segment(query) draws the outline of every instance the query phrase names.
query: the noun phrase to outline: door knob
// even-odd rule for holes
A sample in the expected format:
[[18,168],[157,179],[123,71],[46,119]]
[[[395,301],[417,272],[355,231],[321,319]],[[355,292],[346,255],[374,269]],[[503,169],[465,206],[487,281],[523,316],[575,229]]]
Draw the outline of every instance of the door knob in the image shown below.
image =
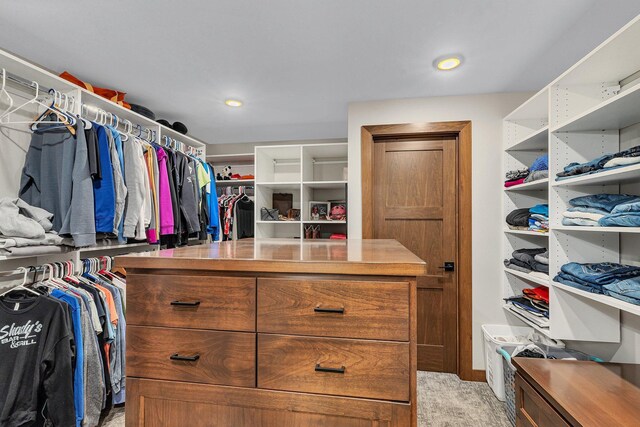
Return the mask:
[[444,265],[437,268],[444,269],[442,270],[449,272],[455,271],[455,266],[454,262],[444,262]]

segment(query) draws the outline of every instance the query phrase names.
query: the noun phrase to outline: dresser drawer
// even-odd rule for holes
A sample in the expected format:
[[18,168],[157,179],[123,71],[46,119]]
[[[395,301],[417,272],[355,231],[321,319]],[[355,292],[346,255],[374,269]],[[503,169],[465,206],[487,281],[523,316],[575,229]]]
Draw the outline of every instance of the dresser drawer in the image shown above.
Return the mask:
[[255,387],[255,333],[249,333],[180,329],[167,329],[151,327],[127,326],[127,375],[133,377],[249,387]]
[[300,337],[277,335],[258,334],[258,388],[282,390],[399,401],[409,401],[410,368],[409,343],[383,342],[328,338]]
[[516,425],[519,427],[569,427],[569,425],[559,413],[524,379],[520,375],[516,375],[515,385],[516,393]]
[[281,279],[273,279],[259,278],[258,283],[258,317],[257,326],[259,332],[370,339],[409,341],[409,284],[405,282],[370,282],[345,280]]
[[145,275],[132,274],[128,277],[127,292],[127,320],[129,324],[136,325],[202,329],[213,329],[243,331],[255,331],[255,278],[211,276]]

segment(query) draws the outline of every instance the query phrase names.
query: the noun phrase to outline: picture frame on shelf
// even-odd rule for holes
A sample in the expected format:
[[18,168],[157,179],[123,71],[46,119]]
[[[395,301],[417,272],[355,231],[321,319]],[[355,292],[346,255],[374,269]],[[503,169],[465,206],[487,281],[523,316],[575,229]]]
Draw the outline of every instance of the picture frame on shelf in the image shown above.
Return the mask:
[[315,221],[323,221],[329,219],[330,206],[330,202],[320,201],[309,201],[309,216],[310,220]]
[[328,219],[335,221],[347,221],[347,206],[346,201],[331,201],[330,204],[329,215]]

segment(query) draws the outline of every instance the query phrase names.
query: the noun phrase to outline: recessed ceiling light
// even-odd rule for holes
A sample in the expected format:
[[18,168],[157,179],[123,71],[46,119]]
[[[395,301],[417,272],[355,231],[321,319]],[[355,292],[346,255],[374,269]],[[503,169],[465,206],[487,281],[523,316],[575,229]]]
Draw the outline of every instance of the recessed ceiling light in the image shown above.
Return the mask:
[[435,67],[439,70],[446,71],[452,70],[458,67],[462,62],[461,56],[448,56],[446,57],[442,57],[435,60],[434,63]]
[[243,102],[239,100],[233,99],[229,99],[225,100],[225,105],[226,105],[230,107],[239,107],[243,106]]

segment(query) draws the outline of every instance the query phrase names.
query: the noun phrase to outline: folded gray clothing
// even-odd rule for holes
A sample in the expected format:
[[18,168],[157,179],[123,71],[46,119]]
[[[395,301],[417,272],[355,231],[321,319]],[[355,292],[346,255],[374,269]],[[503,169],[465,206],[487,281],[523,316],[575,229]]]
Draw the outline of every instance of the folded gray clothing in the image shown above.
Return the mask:
[[513,259],[509,261],[513,264],[519,265],[524,268],[530,268],[531,270],[541,272],[547,274],[549,273],[549,268],[548,264],[538,263],[534,258],[535,255],[545,252],[546,248],[536,248],[532,249],[520,249],[513,252]]
[[18,198],[13,201],[20,209],[20,213],[25,216],[34,220],[40,224],[46,232],[50,232],[53,226],[52,223],[53,218],[53,214],[49,212],[44,209],[34,206],[30,205],[22,199]]
[[513,264],[511,261],[513,260],[504,260],[504,264],[507,268],[525,273],[529,273],[533,271],[529,268],[522,267],[519,265]]
[[549,254],[548,250],[543,253],[535,255],[534,257],[535,261],[536,261],[543,264],[549,264]]
[[31,239],[16,237],[0,237],[0,249],[8,249],[16,247],[48,246],[53,245],[64,245],[73,246],[73,239],[65,238],[53,233],[46,233],[42,239]]
[[538,171],[534,171],[525,178],[524,182],[531,182],[539,180],[548,178],[549,175],[548,170],[540,170]]
[[42,209],[33,207],[24,202],[19,199],[3,198],[0,201],[0,218],[3,218],[0,222],[0,235],[7,237],[15,237],[31,239],[40,239],[44,237],[46,231],[41,222],[49,226],[50,231],[51,223],[46,217],[52,218],[52,215]]
[[34,256],[54,254],[63,253],[70,249],[66,246],[52,245],[44,245],[40,246],[14,247],[4,249],[0,249],[0,255],[11,256]]
[[509,181],[515,180],[527,177],[529,174],[529,168],[522,168],[524,169],[511,170],[507,171],[505,175],[506,180]]

